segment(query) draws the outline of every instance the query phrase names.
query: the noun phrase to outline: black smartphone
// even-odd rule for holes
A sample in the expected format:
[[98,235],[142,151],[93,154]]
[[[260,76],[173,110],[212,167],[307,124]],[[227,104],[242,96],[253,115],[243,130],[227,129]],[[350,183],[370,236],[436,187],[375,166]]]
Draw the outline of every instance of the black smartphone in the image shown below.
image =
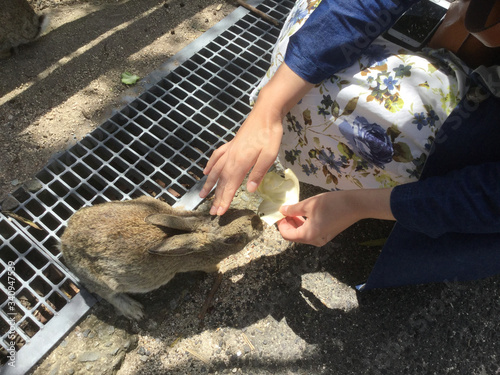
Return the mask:
[[385,38],[411,50],[417,50],[423,47],[434,33],[444,17],[449,6],[448,0],[421,0],[406,11],[384,35]]

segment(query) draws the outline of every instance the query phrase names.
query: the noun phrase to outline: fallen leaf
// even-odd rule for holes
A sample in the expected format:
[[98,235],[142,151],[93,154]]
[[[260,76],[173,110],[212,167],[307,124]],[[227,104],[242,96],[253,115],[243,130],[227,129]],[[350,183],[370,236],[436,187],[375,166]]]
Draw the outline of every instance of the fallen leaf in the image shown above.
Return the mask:
[[125,72],[121,74],[121,82],[124,84],[128,85],[132,85],[136,83],[140,78],[139,76],[132,74],[128,72]]

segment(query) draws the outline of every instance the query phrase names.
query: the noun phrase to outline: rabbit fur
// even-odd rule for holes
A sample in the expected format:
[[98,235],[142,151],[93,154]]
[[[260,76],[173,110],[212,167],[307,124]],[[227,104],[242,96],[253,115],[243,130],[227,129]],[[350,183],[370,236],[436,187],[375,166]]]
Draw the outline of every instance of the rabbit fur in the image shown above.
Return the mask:
[[144,310],[140,304],[125,293],[145,293],[160,287],[172,279],[177,272],[197,271],[214,272],[218,270],[218,263],[226,257],[243,249],[247,243],[259,236],[264,227],[258,215],[249,210],[231,210],[221,216],[211,216],[207,213],[177,210],[166,203],[148,196],[143,196],[134,200],[110,202],[80,209],[68,220],[68,225],[60,239],[60,247],[65,263],[88,289],[110,302],[121,313],[131,319],[142,319]]
[[9,57],[11,54],[11,49],[23,44],[29,43],[39,37],[48,24],[48,18],[44,15],[37,15],[27,0],[2,0],[2,7],[0,13],[0,59]]

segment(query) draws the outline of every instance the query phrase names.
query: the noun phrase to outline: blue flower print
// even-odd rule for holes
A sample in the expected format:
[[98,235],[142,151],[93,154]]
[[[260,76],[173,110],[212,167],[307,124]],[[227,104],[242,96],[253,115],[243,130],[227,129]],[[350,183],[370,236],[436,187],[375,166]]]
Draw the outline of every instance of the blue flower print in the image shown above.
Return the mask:
[[298,150],[294,149],[289,151],[287,150],[285,150],[285,160],[292,164],[293,166],[298,157],[300,157],[301,151],[302,150]]
[[303,9],[299,7],[295,13],[291,18],[291,25],[298,23],[300,23],[308,14],[308,13],[307,9]]
[[396,78],[401,77],[410,77],[411,75],[411,65],[406,65],[400,64],[399,67],[393,69]]
[[429,136],[424,146],[425,150],[427,150],[429,153],[431,150],[431,148],[434,142],[434,138],[433,136]]
[[308,176],[309,176],[312,174],[317,174],[315,173],[319,170],[318,169],[314,164],[310,163],[311,164],[303,164],[302,167],[303,172]]
[[291,125],[288,125],[287,127],[289,131],[293,131],[292,130],[298,134],[300,136],[303,129],[302,125],[298,122],[295,116],[292,116],[289,112],[286,117],[286,122]]
[[412,160],[412,164],[414,165],[414,169],[407,169],[406,172],[410,174],[408,175],[417,179],[420,178],[425,162],[427,158],[427,154],[423,153],[419,157]]
[[318,106],[318,115],[323,115],[325,117],[329,115],[330,115],[330,113],[326,108]]
[[338,161],[335,160],[335,156],[333,152],[330,150],[327,151],[323,149],[317,154],[317,158],[321,163],[322,165],[326,165],[328,168],[333,169],[340,173],[340,169],[342,166],[342,162]]
[[326,119],[326,116],[330,115],[330,111],[328,111],[328,107],[329,109],[334,103],[330,95],[323,95],[323,99],[321,101],[322,106],[318,106],[318,115],[323,115]]
[[426,121],[428,122],[429,126],[434,127],[437,120],[438,121],[439,121],[439,117],[435,112],[435,111],[431,109],[427,114],[427,118]]
[[423,111],[420,113],[415,113],[414,115],[414,119],[412,122],[412,123],[417,125],[417,129],[420,130],[425,126],[429,125],[428,124],[427,118]]
[[376,78],[372,76],[368,76],[366,80],[366,81],[369,86],[369,87],[374,89],[378,88],[379,84],[379,83]]
[[394,94],[396,91],[396,86],[399,85],[399,80],[391,76],[387,76],[389,77],[384,78],[380,87],[381,90],[387,89],[387,90],[390,94]]
[[333,100],[332,100],[330,95],[323,95],[323,100],[322,98],[321,104],[326,108],[331,107],[333,104]]
[[381,126],[375,123],[369,123],[365,117],[357,116],[351,125],[346,120],[339,125],[339,129],[352,147],[355,153],[377,167],[384,168],[384,165],[392,161],[392,157],[394,153],[393,145],[389,137]]

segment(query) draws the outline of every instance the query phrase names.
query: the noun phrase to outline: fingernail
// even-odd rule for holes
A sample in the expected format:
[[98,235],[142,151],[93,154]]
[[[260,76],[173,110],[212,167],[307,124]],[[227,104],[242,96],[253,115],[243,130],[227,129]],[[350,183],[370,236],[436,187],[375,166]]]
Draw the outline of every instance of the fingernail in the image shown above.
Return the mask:
[[199,197],[201,198],[205,198],[207,195],[206,190],[203,188],[199,193]]
[[249,182],[248,182],[247,186],[247,190],[251,193],[252,193],[256,191],[258,187],[258,184],[256,182],[252,181],[251,181]]
[[218,208],[214,206],[212,206],[210,210],[210,215],[214,215],[217,214]]
[[282,213],[284,215],[288,214],[287,213],[287,212],[289,205],[282,205],[279,210],[281,214]]
[[224,211],[223,207],[219,207],[217,211],[217,215],[223,215]]

